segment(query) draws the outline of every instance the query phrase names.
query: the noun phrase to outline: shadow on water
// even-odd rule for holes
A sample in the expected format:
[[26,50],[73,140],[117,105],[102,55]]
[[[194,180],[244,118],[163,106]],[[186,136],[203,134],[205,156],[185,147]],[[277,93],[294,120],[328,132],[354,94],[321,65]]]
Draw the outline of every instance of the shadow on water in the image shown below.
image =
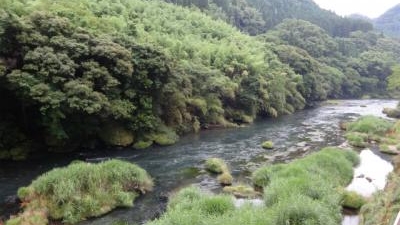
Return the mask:
[[[135,203],[135,207],[128,209],[118,209],[100,218],[83,222],[80,224],[110,224],[114,221],[119,220],[140,223],[159,216],[165,209],[168,195],[181,187],[192,184],[197,185],[204,189],[217,192],[220,188],[215,179],[206,174],[199,172],[205,159],[212,157],[221,157],[230,164],[234,177],[242,182],[249,182],[248,175],[261,164],[267,163],[286,162],[305,155],[317,150],[322,146],[337,145],[343,142],[343,138],[339,126],[340,121],[349,119],[368,114],[384,116],[381,112],[384,107],[395,107],[397,102],[393,100],[344,100],[332,105],[325,105],[317,108],[300,111],[292,115],[283,116],[276,119],[259,119],[252,125],[241,128],[203,131],[199,134],[193,134],[183,137],[176,145],[165,147],[153,147],[145,150],[117,149],[103,149],[95,152],[72,155],[53,156],[28,162],[8,163],[0,164],[0,215],[5,215],[9,210],[5,199],[15,194],[18,187],[27,185],[38,175],[54,167],[67,165],[71,161],[78,158],[90,161],[99,161],[109,158],[119,158],[133,162],[143,167],[153,176],[156,186],[153,192],[141,197]],[[267,140],[272,140],[276,146],[273,150],[265,150],[261,148],[261,143]]]

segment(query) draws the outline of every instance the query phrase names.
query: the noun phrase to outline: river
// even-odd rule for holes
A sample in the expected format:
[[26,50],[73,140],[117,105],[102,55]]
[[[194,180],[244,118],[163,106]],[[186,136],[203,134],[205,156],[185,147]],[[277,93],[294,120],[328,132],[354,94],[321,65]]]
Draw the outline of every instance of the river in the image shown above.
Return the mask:
[[[54,155],[22,162],[2,162],[0,166],[0,215],[6,215],[14,210],[15,204],[7,203],[13,200],[18,187],[27,185],[37,176],[52,168],[66,165],[73,160],[78,159],[89,161],[99,161],[109,158],[118,158],[130,161],[139,165],[148,171],[154,178],[156,187],[154,191],[137,199],[133,208],[125,209],[118,209],[100,218],[90,220],[80,223],[84,225],[108,225],[117,220],[140,224],[161,214],[165,208],[166,197],[170,193],[186,185],[194,184],[208,190],[218,192],[221,188],[214,178],[200,171],[205,159],[212,157],[220,157],[227,161],[231,168],[235,180],[244,183],[250,183],[248,176],[252,170],[265,163],[289,162],[294,159],[318,150],[323,146],[338,145],[345,141],[339,128],[339,122],[357,117],[361,115],[369,115],[384,116],[381,112],[384,107],[396,107],[397,101],[391,100],[340,100],[311,109],[302,110],[292,115],[282,116],[275,119],[260,119],[251,125],[239,128],[218,130],[208,130],[195,134],[185,136],[175,145],[167,147],[154,147],[144,150],[120,149],[101,149],[95,152]],[[261,148],[261,143],[267,140],[272,140],[276,147],[272,150],[265,150]]]

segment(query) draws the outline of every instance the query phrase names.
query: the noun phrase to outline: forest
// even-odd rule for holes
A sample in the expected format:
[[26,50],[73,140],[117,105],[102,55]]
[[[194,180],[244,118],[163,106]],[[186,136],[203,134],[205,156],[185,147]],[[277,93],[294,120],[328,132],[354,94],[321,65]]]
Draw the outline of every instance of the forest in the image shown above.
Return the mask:
[[[319,8],[311,1],[301,1],[297,4],[272,0],[263,1],[249,0],[226,1],[222,0],[169,1],[145,0],[1,0],[0,13],[0,159],[21,160],[40,151],[65,152],[80,149],[92,149],[100,145],[146,148],[152,145],[170,145],[176,142],[181,135],[205,129],[224,127],[234,127],[253,122],[258,117],[275,117],[291,113],[314,105],[323,100],[336,98],[385,97],[393,93],[387,91],[387,80],[400,61],[400,42],[375,31],[369,22],[358,19],[344,18]],[[276,17],[270,10],[281,13]],[[297,13],[308,9],[309,14]]]

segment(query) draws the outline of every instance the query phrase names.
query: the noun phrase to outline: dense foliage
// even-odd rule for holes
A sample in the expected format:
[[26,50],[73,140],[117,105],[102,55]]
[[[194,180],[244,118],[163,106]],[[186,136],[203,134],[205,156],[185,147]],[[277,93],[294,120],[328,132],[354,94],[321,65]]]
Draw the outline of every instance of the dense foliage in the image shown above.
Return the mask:
[[236,0],[232,1],[228,0],[166,0],[164,1],[186,6],[195,6],[199,8],[204,12],[212,16],[223,20],[237,27],[241,30],[252,35],[260,34],[272,28],[286,19],[291,18],[299,19],[311,22],[321,27],[333,36],[348,36],[351,32],[359,30],[364,31],[372,30],[373,26],[370,22],[362,19],[354,18],[341,17],[330,11],[322,9],[312,0]]
[[[154,0],[79,1],[75,0],[4,0],[0,12],[0,125],[0,158],[23,159],[29,150],[40,148],[61,151],[73,150],[79,147],[94,148],[99,140],[109,145],[132,146],[141,149],[153,144],[164,145],[174,144],[180,134],[197,131],[202,128],[223,127],[252,122],[257,116],[277,116],[290,113],[327,98],[358,97],[364,94],[384,94],[386,90],[386,77],[391,74],[394,63],[400,59],[400,43],[375,33],[359,31],[347,34],[342,38],[331,37],[333,31],[302,20],[286,20],[267,33],[256,37],[248,36],[221,20],[216,21],[198,9],[178,6]],[[255,2],[194,2],[173,2],[187,6],[194,4],[207,12],[225,14],[217,8],[238,6],[239,14],[243,8],[251,20],[234,24],[239,28],[253,34],[259,33],[284,19],[271,23],[253,8],[264,9]],[[307,0],[301,8],[324,14]],[[335,24],[345,31],[344,25],[349,22]],[[280,7],[288,7],[292,4],[284,4]]]
[[18,197],[22,200],[23,212],[5,223],[10,225],[27,224],[44,225],[48,223],[48,219],[57,219],[69,224],[75,223],[90,217],[99,216],[108,212],[117,207],[129,207],[133,206],[133,202],[139,193],[144,193],[151,190],[153,186],[153,181],[145,170],[134,164],[117,160],[110,160],[97,164],[93,164],[81,162],[75,162],[67,167],[61,168],[56,168],[40,176],[36,179],[27,187],[21,187],[18,191]]

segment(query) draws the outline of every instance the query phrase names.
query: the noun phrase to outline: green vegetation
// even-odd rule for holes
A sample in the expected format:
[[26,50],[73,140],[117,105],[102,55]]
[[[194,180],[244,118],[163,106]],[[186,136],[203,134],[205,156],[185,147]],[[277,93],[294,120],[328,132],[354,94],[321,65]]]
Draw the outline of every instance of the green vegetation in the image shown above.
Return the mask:
[[229,172],[229,170],[227,164],[222,159],[218,158],[211,158],[206,160],[205,165],[206,170],[207,170],[213,173],[220,174],[227,172]]
[[272,141],[265,141],[264,143],[263,141],[262,147],[265,149],[273,149],[274,147],[274,145]]
[[40,176],[36,179],[27,187],[21,187],[18,191],[18,196],[23,203],[23,212],[16,217],[12,218],[5,223],[9,225],[29,224],[42,225],[48,224],[48,219],[52,219],[61,220],[66,223],[76,223],[89,217],[93,217],[102,215],[117,207],[132,207],[134,199],[141,193],[145,193],[151,190],[153,186],[152,180],[146,171],[135,165],[127,162],[116,160],[110,160],[97,164],[79,162],[73,163],[67,167],[54,169]]
[[228,166],[222,159],[218,158],[211,158],[207,160],[206,159],[205,166],[206,170],[212,173],[219,174],[220,174],[217,178],[218,182],[222,185],[231,185],[233,181],[233,178],[228,167]]
[[[170,201],[167,212],[158,219],[149,223],[151,225],[176,224],[216,224],[225,224],[282,225],[292,224],[301,225],[335,225],[340,223],[341,217],[341,194],[337,188],[346,185],[353,177],[353,166],[358,165],[359,159],[357,153],[347,150],[332,148],[326,148],[319,152],[298,160],[286,165],[282,164],[261,168],[253,174],[253,181],[256,185],[264,187],[264,200],[267,207],[259,207],[247,205],[237,208],[233,208],[233,198],[225,195],[215,195],[205,194],[195,188],[188,188],[181,191]],[[225,187],[223,191],[245,197],[253,197],[257,195],[252,188],[243,186]]]
[[346,134],[345,136],[348,141],[350,145],[357,147],[367,147],[370,142],[375,142],[380,143],[379,148],[381,152],[388,154],[396,155],[400,153],[400,146],[398,141],[400,136],[400,123],[398,122],[394,123],[390,121],[380,118],[372,116],[363,116],[353,122],[347,123],[346,128]]
[[[22,159],[30,152],[40,149],[63,151],[92,147],[100,138],[106,145],[145,148],[152,144],[171,145],[177,141],[179,135],[209,127],[233,127],[243,123],[250,123],[258,116],[274,117],[290,113],[321,100],[343,97],[359,97],[367,93],[372,96],[386,95],[387,77],[395,71],[395,63],[400,57],[400,43],[373,32],[369,23],[340,17],[320,9],[310,0],[300,2],[292,0],[284,4],[275,0],[260,2],[255,0],[227,1],[171,1],[177,4],[187,6],[196,6],[202,9],[183,7],[154,0],[119,0],[113,1],[67,0],[4,0],[0,13],[0,45],[9,47],[0,49],[0,124],[7,124],[0,127],[0,158]],[[256,37],[249,36],[228,25],[226,21],[251,34],[261,34]],[[3,132],[3,126],[6,131],[13,129],[21,141],[9,137],[8,132]],[[305,19],[312,22],[295,19],[283,20],[287,17]],[[279,17],[271,16],[274,12],[281,12]]]
[[397,5],[387,11],[382,15],[374,20],[374,25],[376,29],[382,32],[387,35],[398,38],[400,37],[400,26],[399,22],[400,18],[400,4],[397,4]]
[[367,134],[370,136],[375,135],[383,135],[392,127],[392,123],[389,121],[378,117],[372,116],[363,116],[358,119],[354,122],[348,124],[347,129],[348,132],[357,132]]
[[190,187],[182,190],[174,197],[170,200],[168,207],[167,212],[158,219],[148,223],[148,225],[161,225],[168,224],[191,225],[198,225],[205,224],[212,225],[225,224],[240,225],[244,224],[261,225],[266,225],[271,224],[270,214],[266,212],[264,208],[257,208],[246,206],[236,209],[235,209],[232,196],[226,195],[213,195],[204,193],[196,188]]
[[367,203],[367,201],[364,197],[353,191],[342,190],[342,206],[346,208],[358,210],[365,204]]
[[231,174],[229,173],[231,172],[225,172],[221,174],[217,177],[218,182],[222,185],[231,185],[233,181],[233,178]]
[[361,216],[360,221],[360,225],[393,224],[399,211],[400,207],[400,179],[397,173],[392,173],[388,178],[388,183],[385,190],[379,192],[375,194],[371,200],[361,208],[360,213]]

